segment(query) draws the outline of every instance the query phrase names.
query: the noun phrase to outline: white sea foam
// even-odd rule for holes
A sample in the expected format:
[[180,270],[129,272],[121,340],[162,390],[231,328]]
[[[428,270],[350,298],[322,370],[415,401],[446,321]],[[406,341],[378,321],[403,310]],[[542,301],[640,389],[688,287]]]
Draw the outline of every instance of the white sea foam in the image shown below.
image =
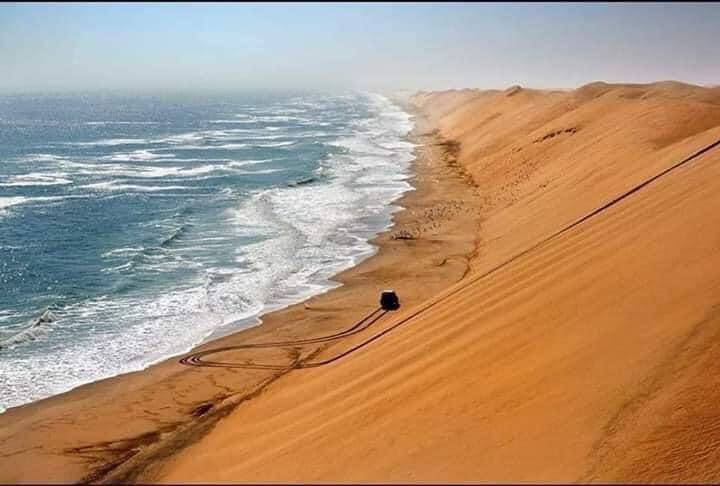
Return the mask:
[[57,166],[61,168],[76,171],[88,169],[98,170],[104,166],[96,163],[80,162],[65,159],[58,162]]
[[[185,163],[202,162],[207,164],[193,167],[165,166],[153,166],[144,164],[92,163],[86,163],[70,161],[62,161],[58,166],[67,170],[67,175],[94,176],[154,177],[177,174],[182,175],[192,175],[218,169],[235,164],[237,162],[245,162],[227,158],[212,159],[202,158],[183,158],[177,157],[173,154],[163,154],[163,158],[151,158],[147,160],[122,160],[126,162],[143,162],[150,161],[154,163]],[[264,162],[249,160],[249,164]]]
[[298,142],[295,141],[282,141],[284,142],[280,142],[258,143],[254,143],[253,146],[258,147],[269,148],[280,147],[284,147],[294,145]]
[[356,126],[353,134],[343,141],[348,154],[327,161],[325,168],[326,181],[319,184],[275,188],[258,193],[232,213],[239,234],[263,235],[265,239],[253,245],[237,247],[237,261],[249,269],[242,282],[251,282],[252,299],[262,303],[264,310],[270,310],[335,286],[330,279],[334,274],[373,253],[374,249],[364,238],[354,235],[355,231],[371,231],[362,221],[367,217],[388,215],[393,209],[387,204],[409,189],[407,167],[412,158],[412,144],[388,144],[384,149],[378,145],[403,138],[412,127],[408,117],[396,115],[398,109],[384,98],[376,97],[371,99],[379,117]]
[[104,253],[102,256],[105,258],[116,256],[126,256],[128,255],[133,256],[137,254],[146,248],[141,246],[139,247],[125,247],[114,249]]
[[121,161],[144,161],[172,157],[167,154],[158,154],[145,149],[141,149],[130,152],[123,152],[101,157],[102,160]]
[[257,121],[266,122],[308,122],[313,120],[307,117],[289,115],[277,114],[267,115],[257,116],[256,119]]
[[57,155],[45,153],[33,153],[26,156],[22,158],[23,161],[28,162],[50,162],[61,161],[66,160],[62,157]]
[[144,121],[91,121],[84,124],[92,126],[94,125],[98,125],[102,126],[107,125],[156,125],[160,122]]
[[5,181],[0,180],[0,187],[14,187],[37,186],[45,186],[64,185],[72,183],[71,179],[66,179],[67,173],[61,172],[32,172],[34,173],[23,174],[11,176]]
[[160,143],[179,144],[186,143],[191,141],[210,140],[220,139],[227,136],[232,133],[241,133],[230,130],[204,130],[202,131],[198,131],[190,132],[174,135],[167,137],[153,140],[154,143]]
[[[398,143],[411,127],[408,117],[382,97],[369,97],[374,115],[349,127],[345,139],[336,142],[344,152],[323,160],[317,181],[307,185],[273,187],[240,197],[236,207],[224,214],[224,220],[203,222],[203,216],[198,216],[196,230],[182,233],[174,216],[156,228],[166,237],[161,248],[148,246],[145,241],[104,252],[108,273],[123,275],[135,266],[153,274],[188,268],[197,268],[197,275],[157,294],[144,289],[117,296],[88,299],[63,309],[48,334],[38,336],[46,347],[42,353],[13,352],[0,359],[0,389],[12,391],[0,396],[0,407],[12,406],[56,394],[88,382],[146,367],[164,358],[181,353],[212,336],[255,323],[258,315],[336,286],[331,276],[375,252],[367,240],[390,221],[391,202],[410,187],[405,180],[412,155],[411,144]],[[197,160],[203,164],[183,167],[180,159],[165,155],[162,159],[108,160],[104,163],[90,163],[86,160],[61,161],[58,165],[72,174],[94,174],[90,183],[79,186],[82,190],[114,194],[122,191],[147,192],[155,197],[167,196],[172,189],[184,194],[188,186],[158,184],[155,178],[205,177],[216,171],[233,170],[241,172],[256,164],[261,166],[257,174],[287,169],[261,167],[272,159]],[[215,148],[212,144],[233,144],[240,134],[225,130],[185,133],[167,142],[173,150],[188,146]],[[227,188],[209,196],[231,201],[240,190]],[[219,254],[232,256],[230,263],[205,265]],[[148,184],[131,183],[117,177],[148,177]],[[159,156],[159,148],[142,147],[151,154]],[[122,326],[108,325],[122,315]],[[103,175],[114,179],[96,181]],[[133,154],[135,150],[112,155]],[[248,245],[248,237],[257,242]],[[159,163],[166,159],[170,166]]]
[[117,139],[103,139],[95,141],[85,142],[66,142],[62,145],[68,145],[84,147],[103,146],[135,145],[145,145],[149,143],[149,140],[145,139],[115,138]]
[[177,149],[190,150],[211,150],[226,149],[224,150],[233,149],[237,149],[249,147],[247,143],[225,143],[227,144],[211,145],[180,145],[176,147]]
[[[275,140],[285,138],[289,138],[291,137],[285,134],[264,134],[262,135],[255,135],[249,136],[245,139],[254,141],[259,140]],[[293,135],[292,138],[295,138],[295,135]]]
[[0,211],[13,206],[27,202],[30,198],[19,196],[15,197],[0,197]]
[[253,174],[266,174],[278,172],[285,170],[280,168],[272,168],[256,170],[242,170],[241,168],[252,164],[236,164],[232,162],[226,165],[212,165],[198,166],[190,168],[178,167],[155,167],[151,166],[139,167],[135,167],[131,170],[115,169],[104,172],[105,175],[110,175],[132,179],[162,179],[169,182],[188,180],[199,181],[221,176],[228,173],[252,175]]
[[[198,343],[224,322],[224,315],[211,311],[204,286],[200,285],[187,289],[172,290],[152,300],[138,296],[112,301],[101,298],[83,302],[61,314],[49,337],[67,334],[73,338],[49,349],[47,353],[33,354],[15,353],[0,362],[0,385],[6,392],[1,399],[0,406],[9,407],[27,400],[57,394],[85,383],[117,374],[141,369],[169,355],[181,353],[189,348],[188,343]],[[122,315],[127,325],[97,333],[72,333],[73,329],[91,326],[101,316]],[[27,370],[42,373],[42,380],[27,381]],[[26,395],[23,401],[18,400],[20,394]],[[196,309],[189,314],[187,309]]]
[[258,122],[254,119],[220,119],[218,120],[210,120],[209,123],[218,124],[250,124]]
[[0,197],[0,216],[7,213],[13,206],[35,204],[40,203],[57,202],[76,197],[85,197],[83,196],[62,195],[64,196],[46,196],[28,197],[22,196]]
[[[234,171],[235,166],[232,161],[226,164],[209,164],[198,166],[187,167],[177,166],[150,166],[146,165],[138,166],[130,166],[126,165],[106,167],[101,173],[104,175],[108,175],[131,178],[188,178],[193,179],[200,175],[204,175],[216,172],[223,172]],[[98,171],[89,171],[89,174],[98,174]]]
[[[33,341],[50,332],[49,326],[45,325],[38,325],[37,321],[31,321],[22,329],[8,337],[0,340],[0,349],[10,348],[18,344],[24,343],[28,341]],[[2,408],[0,408],[0,412],[3,412]]]
[[152,192],[176,190],[192,189],[187,186],[170,185],[166,186],[151,186],[128,184],[123,184],[116,181],[106,181],[79,186],[80,189],[86,189],[96,191],[115,191],[138,192]]
[[243,171],[240,173],[247,174],[268,174],[281,172],[285,170],[286,169],[280,168],[269,168],[267,169],[262,169],[250,171]]
[[[203,130],[183,133],[157,138],[121,138],[103,139],[85,142],[66,142],[62,144],[83,147],[103,147],[139,145],[153,146],[153,149],[145,149],[128,152],[122,152],[106,158],[115,157],[110,160],[140,160],[153,150],[159,150],[163,145],[181,149],[212,149],[217,148],[222,149],[243,148],[247,144],[236,143],[247,138],[268,138],[263,133],[266,128],[270,130],[279,130],[283,127],[265,127],[260,129],[242,128],[231,128],[220,130]],[[214,120],[210,123],[246,123],[250,120]],[[259,117],[258,121],[262,121]]]
[[243,167],[249,165],[254,165],[261,164],[274,161],[274,159],[250,159],[248,160],[238,160],[230,161],[227,165],[230,167]]
[[206,174],[227,169],[223,166],[215,165],[204,165],[190,168],[178,167],[142,167],[140,171],[134,172],[127,172],[123,174],[134,177],[149,178],[176,177],[190,177],[198,175]]

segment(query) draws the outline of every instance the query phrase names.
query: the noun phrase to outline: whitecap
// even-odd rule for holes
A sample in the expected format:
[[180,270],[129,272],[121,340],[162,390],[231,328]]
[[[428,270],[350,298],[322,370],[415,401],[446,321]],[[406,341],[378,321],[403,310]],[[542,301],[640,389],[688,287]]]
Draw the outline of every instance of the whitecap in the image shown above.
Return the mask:
[[236,160],[230,161],[227,165],[230,167],[243,167],[249,165],[254,165],[261,164],[274,161],[274,159],[250,159],[248,160]]
[[128,256],[128,255],[132,256],[144,250],[145,248],[141,246],[137,247],[124,247],[111,250],[102,254],[102,257],[107,258],[117,256]]
[[256,123],[256,119],[220,119],[218,120],[210,120],[209,123],[216,124],[249,124]]
[[236,149],[245,148],[249,145],[246,143],[226,143],[228,144],[212,145],[181,145],[176,147],[177,149],[190,150],[212,150],[221,149],[219,150],[228,149]]
[[0,197],[0,211],[16,205],[21,204],[27,202],[29,198],[21,196],[14,197]]
[[85,125],[91,125],[89,126],[97,125],[101,125],[99,126],[106,125],[156,125],[160,122],[144,121],[90,121],[85,123]]
[[55,172],[37,172],[39,173],[19,174],[21,175],[10,176],[6,182],[0,182],[0,186],[6,187],[46,186],[65,185],[73,182],[65,177],[68,174]]
[[172,185],[164,186],[149,186],[129,184],[121,184],[115,181],[110,181],[108,182],[100,182],[79,186],[80,189],[87,189],[95,191],[122,191],[153,192],[173,190],[178,190],[191,189],[189,186],[176,186]]
[[296,141],[285,141],[281,142],[259,143],[254,143],[253,146],[258,147],[265,148],[269,148],[280,147],[289,146],[293,145],[297,143]]
[[119,161],[143,161],[166,158],[172,158],[172,154],[158,154],[145,149],[129,152],[115,153],[111,155],[100,157],[104,160]]
[[57,155],[45,153],[31,153],[22,158],[23,161],[32,162],[46,162],[63,161],[66,160],[62,157]]
[[[0,374],[13,392],[0,397],[1,406],[8,407],[62,392],[87,382],[143,368],[155,362],[183,352],[214,335],[257,323],[258,315],[336,286],[332,276],[374,252],[374,247],[366,241],[380,229],[377,224],[390,223],[391,201],[409,187],[398,174],[406,174],[411,147],[395,142],[405,135],[406,121],[392,105],[379,98],[368,97],[373,114],[367,122],[360,121],[343,131],[348,146],[346,152],[322,162],[325,175],[316,184],[271,188],[248,197],[237,188],[235,192],[224,190],[206,196],[217,197],[222,192],[226,203],[232,194],[240,196],[236,209],[225,214],[228,226],[218,225],[223,231],[197,233],[201,239],[179,238],[166,260],[140,259],[138,264],[156,273],[188,265],[182,258],[184,250],[201,259],[206,246],[224,244],[220,241],[202,241],[202,237],[227,237],[232,261],[227,268],[206,268],[196,279],[182,282],[183,287],[164,288],[162,293],[140,292],[84,301],[66,311],[63,328],[68,329],[75,325],[92,327],[93,333],[61,335],[55,342],[63,342],[51,353],[17,353],[0,362]],[[148,162],[140,160],[136,164],[90,164],[75,169],[121,171],[136,176],[183,176],[179,161],[170,167],[137,166]],[[149,191],[151,197],[167,197],[172,191],[186,186],[129,184],[114,180],[85,185],[85,189],[115,192],[126,190]],[[272,160],[241,160],[205,161],[193,170],[221,166],[240,169]],[[118,272],[139,245],[108,251],[109,264]],[[227,141],[238,134],[222,131],[203,135],[211,139]],[[262,240],[254,244],[233,245],[233,238],[246,236]],[[194,145],[198,132],[172,145]],[[122,325],[101,327],[118,316],[122,316]],[[269,168],[256,174],[288,169]],[[369,216],[383,216],[368,223]]]
[[119,138],[115,139],[103,139],[94,141],[86,142],[64,142],[63,145],[82,146],[92,147],[95,146],[106,146],[129,145],[133,145],[146,144],[150,142],[146,139],[140,139]]
[[196,141],[206,139],[213,139],[225,137],[230,133],[234,133],[230,130],[205,130],[199,131],[190,132],[174,135],[168,137],[151,140],[155,143],[167,143],[172,144],[185,143],[191,141]]

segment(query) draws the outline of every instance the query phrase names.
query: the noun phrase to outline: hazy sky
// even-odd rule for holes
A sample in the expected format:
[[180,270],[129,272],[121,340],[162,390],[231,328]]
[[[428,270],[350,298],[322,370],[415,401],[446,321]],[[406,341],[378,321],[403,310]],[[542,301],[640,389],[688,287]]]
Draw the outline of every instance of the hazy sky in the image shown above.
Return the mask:
[[5,4],[0,4],[0,92],[106,89],[163,90],[291,88],[349,88],[381,90],[465,87],[502,88],[514,84],[536,87],[566,88],[597,80],[635,82],[674,79],[701,84],[720,84],[720,3],[615,4],[462,4],[370,4]]

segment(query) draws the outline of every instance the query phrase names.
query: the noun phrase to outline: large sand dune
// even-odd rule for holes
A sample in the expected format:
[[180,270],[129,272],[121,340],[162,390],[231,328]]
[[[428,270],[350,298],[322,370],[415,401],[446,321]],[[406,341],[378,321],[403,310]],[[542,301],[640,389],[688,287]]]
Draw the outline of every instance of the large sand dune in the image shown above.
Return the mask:
[[412,102],[430,117],[470,175],[484,200],[478,245],[469,276],[419,307],[405,308],[370,331],[322,352],[328,357],[402,321],[403,317],[425,310],[349,356],[324,367],[288,373],[238,407],[196,443],[146,470],[145,480],[180,481],[603,481],[720,481],[720,147],[703,154],[543,244],[547,237],[720,138],[720,90],[664,82],[647,85],[611,85],[597,82],[572,91],[538,91],[516,87],[503,91],[455,91],[418,94]]

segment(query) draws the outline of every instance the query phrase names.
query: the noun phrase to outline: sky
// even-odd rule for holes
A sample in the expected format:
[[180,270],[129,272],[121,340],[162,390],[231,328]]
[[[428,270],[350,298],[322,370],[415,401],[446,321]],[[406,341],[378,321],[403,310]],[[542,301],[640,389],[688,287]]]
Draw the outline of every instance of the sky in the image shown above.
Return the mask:
[[354,89],[383,91],[461,88],[504,88],[515,84],[538,88],[572,88],[594,81],[619,82],[648,82],[673,79],[703,85],[720,85],[720,3],[606,3],[496,3],[252,3],[193,4],[189,3],[1,3],[0,8],[0,93],[114,90],[155,91],[227,91],[313,89]]

